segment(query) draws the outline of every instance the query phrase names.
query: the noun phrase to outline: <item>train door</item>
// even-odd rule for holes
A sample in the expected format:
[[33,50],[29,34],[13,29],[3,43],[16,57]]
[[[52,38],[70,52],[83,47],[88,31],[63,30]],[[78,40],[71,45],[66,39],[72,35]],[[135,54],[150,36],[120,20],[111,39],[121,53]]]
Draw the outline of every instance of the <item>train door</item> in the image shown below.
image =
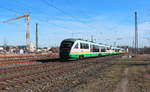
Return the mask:
[[80,48],[78,41],[77,44],[76,42],[72,48],[72,51],[70,51],[74,54],[79,54],[80,50],[79,46]]

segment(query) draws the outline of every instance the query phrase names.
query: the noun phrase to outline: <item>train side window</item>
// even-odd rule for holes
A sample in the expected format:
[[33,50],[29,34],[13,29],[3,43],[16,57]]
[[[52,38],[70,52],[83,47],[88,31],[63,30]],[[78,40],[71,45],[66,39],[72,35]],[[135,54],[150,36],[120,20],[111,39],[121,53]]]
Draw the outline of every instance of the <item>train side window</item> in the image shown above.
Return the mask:
[[81,49],[85,49],[85,44],[84,43],[80,43],[80,47]]
[[80,48],[79,47],[78,43],[77,43],[74,48],[76,49]]
[[106,52],[106,48],[105,47],[101,47],[101,52]]
[[80,48],[83,49],[83,43],[80,43]]
[[90,49],[92,53],[93,51],[93,45],[90,45]]
[[99,46],[95,45],[93,45],[93,52],[99,52]]
[[107,50],[110,50],[109,46],[108,48],[107,46]]
[[86,44],[86,49],[89,49],[89,44]]
[[80,48],[83,49],[89,49],[89,44],[84,43],[80,43]]

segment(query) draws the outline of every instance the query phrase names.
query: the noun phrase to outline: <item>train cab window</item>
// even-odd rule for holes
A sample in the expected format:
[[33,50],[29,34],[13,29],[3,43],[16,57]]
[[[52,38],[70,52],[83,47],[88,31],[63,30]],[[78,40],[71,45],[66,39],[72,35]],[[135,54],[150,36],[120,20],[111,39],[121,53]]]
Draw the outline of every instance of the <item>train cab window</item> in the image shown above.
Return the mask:
[[71,48],[74,42],[69,41],[65,41],[63,42],[62,42],[60,47],[63,48]]
[[74,48],[76,49],[80,48],[79,47],[78,43],[77,43]]

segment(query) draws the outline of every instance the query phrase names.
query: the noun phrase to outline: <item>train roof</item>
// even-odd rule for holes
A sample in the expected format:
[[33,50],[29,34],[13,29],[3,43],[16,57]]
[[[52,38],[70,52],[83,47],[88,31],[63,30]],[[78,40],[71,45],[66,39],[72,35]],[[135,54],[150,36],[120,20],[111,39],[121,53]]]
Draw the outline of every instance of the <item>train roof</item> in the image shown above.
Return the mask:
[[[103,46],[106,46],[105,44],[102,44],[102,43],[97,43],[92,41],[88,41],[88,40],[80,39],[80,38],[68,38],[68,39],[64,39],[63,41],[71,41],[74,42],[78,40],[93,43],[94,44],[98,44]],[[108,45],[107,46],[108,46]]]
[[65,39],[62,41],[74,41],[72,42],[78,41],[76,40],[88,42],[101,45],[105,45],[103,44],[95,43],[95,42],[82,39],[78,38],[80,39],[76,38],[68,38],[70,39]]
[[92,41],[85,40],[78,38],[69,38],[67,39],[62,40],[65,41],[70,41],[74,42],[78,40],[88,42],[101,45],[104,46],[116,49],[122,49],[115,46],[110,46],[105,44],[92,42]]
[[73,38],[69,38],[67,39],[62,40],[65,41],[71,41],[82,40],[82,39]]
[[91,41],[90,41],[78,38],[68,38],[70,39],[65,39],[62,41],[73,41],[74,42],[78,40],[81,41],[89,42],[97,44],[99,44]]

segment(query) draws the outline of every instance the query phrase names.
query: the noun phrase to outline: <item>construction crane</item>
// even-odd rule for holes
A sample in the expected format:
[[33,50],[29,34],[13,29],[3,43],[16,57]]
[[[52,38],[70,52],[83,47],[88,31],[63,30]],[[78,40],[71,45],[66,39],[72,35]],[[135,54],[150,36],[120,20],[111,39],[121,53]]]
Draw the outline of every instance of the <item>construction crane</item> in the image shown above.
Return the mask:
[[9,19],[5,21],[2,22],[5,23],[16,20],[23,18],[27,19],[26,20],[26,42],[27,50],[30,51],[30,15],[28,14],[14,18]]

